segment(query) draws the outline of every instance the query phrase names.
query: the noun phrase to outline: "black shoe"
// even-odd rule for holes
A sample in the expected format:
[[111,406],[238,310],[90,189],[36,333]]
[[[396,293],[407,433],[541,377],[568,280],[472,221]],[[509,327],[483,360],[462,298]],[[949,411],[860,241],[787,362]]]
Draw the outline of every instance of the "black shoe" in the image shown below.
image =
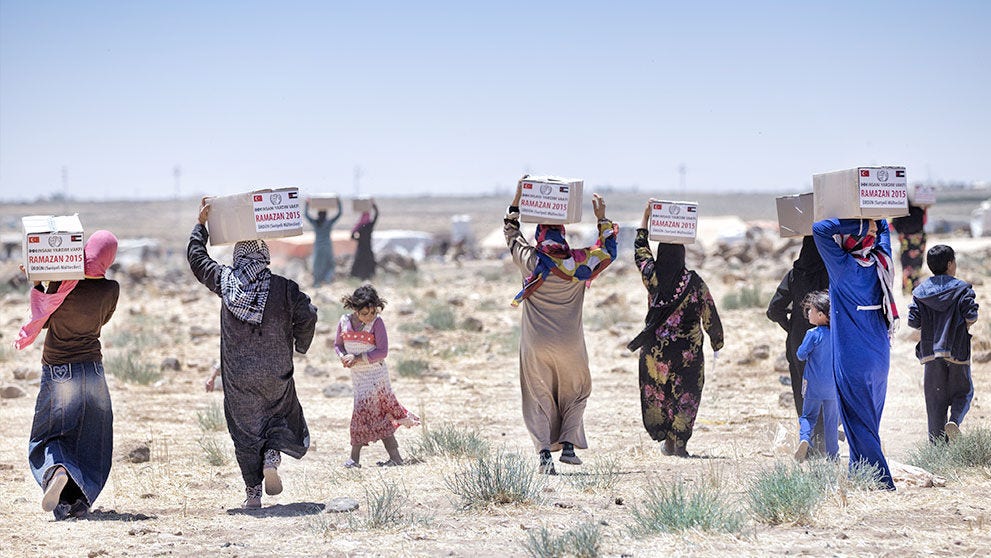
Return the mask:
[[553,459],[549,450],[541,450],[539,454],[539,463],[538,472],[542,474],[553,475],[557,474],[553,463]]
[[574,465],[580,465],[583,463],[575,453],[573,444],[564,441],[562,453],[559,459],[562,463],[566,463]]

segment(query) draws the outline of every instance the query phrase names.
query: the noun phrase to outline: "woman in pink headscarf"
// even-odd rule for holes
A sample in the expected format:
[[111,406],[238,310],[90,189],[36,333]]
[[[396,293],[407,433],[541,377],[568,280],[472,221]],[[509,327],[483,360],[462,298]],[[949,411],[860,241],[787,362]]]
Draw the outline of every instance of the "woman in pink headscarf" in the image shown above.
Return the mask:
[[351,272],[351,276],[364,280],[370,280],[375,274],[377,265],[372,247],[372,232],[379,215],[378,206],[373,202],[374,217],[367,211],[363,212],[359,220],[352,229],[352,237],[357,243]]
[[21,330],[14,344],[17,349],[25,349],[47,327],[42,356],[42,375],[29,442],[29,462],[33,475],[43,490],[42,510],[53,512],[56,520],[85,516],[107,481],[111,465],[113,442],[113,414],[102,362],[100,332],[115,311],[119,293],[119,283],[105,278],[106,271],[114,261],[117,249],[117,239],[111,232],[101,230],[92,234],[84,248],[84,280],[51,282],[45,290],[37,281],[31,293],[32,318]]

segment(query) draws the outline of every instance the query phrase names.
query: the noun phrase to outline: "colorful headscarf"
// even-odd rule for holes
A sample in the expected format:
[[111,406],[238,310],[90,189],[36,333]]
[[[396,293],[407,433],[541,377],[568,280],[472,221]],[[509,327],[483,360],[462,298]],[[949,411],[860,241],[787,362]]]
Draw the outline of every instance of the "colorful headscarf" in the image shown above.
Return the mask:
[[581,249],[571,249],[567,242],[564,225],[537,225],[535,232],[537,263],[529,277],[524,280],[522,289],[515,297],[512,303],[514,307],[532,294],[551,273],[565,280],[590,282],[616,258],[616,229],[610,221],[599,222],[599,238],[594,246]]
[[[37,289],[31,289],[30,298],[31,320],[20,329],[17,339],[12,343],[16,349],[21,350],[32,344],[38,336],[49,318],[60,306],[69,294],[78,284],[78,280],[61,281],[56,293],[45,293]],[[84,247],[84,274],[86,278],[103,278],[107,270],[113,263],[116,255],[118,242],[117,238],[109,231],[99,230],[91,235]]]
[[882,302],[881,307],[889,327],[889,334],[894,334],[897,329],[899,317],[893,290],[893,259],[882,250],[878,249],[874,235],[844,235],[838,234],[834,236],[834,241],[846,252],[851,255],[858,264],[863,267],[875,267],[881,288],[882,294]]
[[271,272],[268,268],[270,261],[269,249],[263,240],[238,241],[234,247],[232,267],[222,266],[220,285],[223,302],[229,311],[241,321],[254,324],[261,324],[270,286]]

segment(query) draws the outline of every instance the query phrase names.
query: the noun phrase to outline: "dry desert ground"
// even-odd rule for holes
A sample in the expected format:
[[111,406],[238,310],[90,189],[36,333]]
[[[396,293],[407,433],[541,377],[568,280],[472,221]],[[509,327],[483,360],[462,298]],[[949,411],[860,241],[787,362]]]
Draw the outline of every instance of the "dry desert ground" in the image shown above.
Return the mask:
[[[432,455],[420,448],[425,432],[455,429],[487,443],[492,455],[517,453],[532,464],[536,458],[521,418],[517,358],[519,312],[508,305],[521,280],[507,259],[425,260],[413,271],[384,271],[373,282],[389,302],[383,315],[391,341],[388,361],[398,399],[424,419],[425,426],[398,432],[401,451],[419,457],[406,467],[378,468],[373,464],[387,455],[381,445],[365,448],[360,471],[341,468],[349,450],[350,378],[332,353],[333,329],[342,312],[339,298],[359,284],[343,277],[314,291],[301,261],[272,267],[298,280],[319,308],[320,320],[312,350],[296,357],[296,383],[314,444],[302,460],[285,459],[281,471],[287,488],[256,512],[239,511],[244,492],[228,435],[211,417],[223,402],[221,392],[206,393],[202,385],[219,350],[219,299],[195,281],[184,262],[185,241],[196,216],[196,199],[156,202],[0,204],[0,224],[16,233],[19,215],[78,211],[87,229],[110,228],[122,238],[152,237],[164,248],[160,256],[115,272],[123,290],[116,314],[103,333],[105,359],[131,357],[156,372],[168,360],[174,363],[147,385],[124,380],[107,366],[115,416],[115,455],[110,480],[88,519],[58,522],[39,508],[40,492],[27,467],[26,452],[37,386],[41,341],[22,352],[0,349],[0,384],[22,388],[24,396],[0,400],[0,530],[3,556],[524,556],[528,539],[544,527],[554,538],[581,526],[597,527],[600,556],[987,556],[991,543],[991,468],[971,468],[945,476],[945,485],[932,487],[901,481],[893,494],[839,485],[806,520],[771,525],[746,514],[745,495],[755,476],[779,464],[790,465],[798,425],[787,387],[780,382],[784,332],[764,317],[767,300],[797,252],[797,245],[769,236],[777,257],[726,260],[711,243],[696,268],[714,292],[726,332],[726,346],[715,362],[707,344],[705,388],[688,459],[664,456],[643,430],[639,407],[636,356],[624,348],[643,322],[645,295],[628,250],[596,281],[586,295],[584,322],[594,387],[584,417],[590,448],[579,453],[585,466],[558,465],[558,477],[536,477],[538,496],[531,503],[490,504],[466,509],[449,485],[475,463],[473,458]],[[641,507],[651,487],[672,485],[711,486],[745,514],[740,528],[732,532],[694,530],[634,536],[634,509]],[[904,324],[892,344],[891,368],[881,434],[889,459],[904,463],[924,440],[926,427],[921,368]],[[484,197],[476,199],[382,199],[379,229],[412,229],[444,234],[450,227],[450,214],[470,213],[478,237],[499,226],[505,199]],[[990,243],[951,232],[929,238],[958,247],[960,276],[974,283],[984,315],[974,329],[975,355],[991,351]],[[702,213],[773,222],[773,195],[703,196]],[[962,429],[991,428],[991,364],[974,362],[975,398]],[[0,341],[8,347],[27,311],[27,287],[7,285],[0,301]],[[609,216],[635,222],[644,194],[606,195]],[[934,207],[930,219],[959,219],[974,202],[970,199]],[[730,309],[724,300],[755,286],[764,306]],[[357,511],[332,514],[327,504],[341,497],[358,501]],[[391,500],[393,516],[375,525],[374,503]],[[0,282],[16,276],[16,261],[0,261]],[[348,229],[355,216],[346,212],[337,228]],[[130,454],[142,446],[149,449],[147,461]],[[908,300],[902,295],[897,304],[906,316]]]

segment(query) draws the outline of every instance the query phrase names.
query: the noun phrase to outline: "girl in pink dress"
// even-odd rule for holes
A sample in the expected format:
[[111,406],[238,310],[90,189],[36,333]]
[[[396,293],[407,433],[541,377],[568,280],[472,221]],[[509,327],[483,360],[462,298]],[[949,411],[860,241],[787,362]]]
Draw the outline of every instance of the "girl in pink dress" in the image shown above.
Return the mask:
[[362,447],[381,439],[390,457],[387,461],[376,463],[380,466],[394,466],[404,464],[394,434],[399,425],[411,427],[419,424],[419,418],[401,405],[392,391],[385,359],[388,353],[388,339],[384,323],[378,315],[386,304],[371,285],[365,285],[355,290],[353,294],[342,298],[344,308],[351,311],[340,319],[336,334],[335,349],[344,367],[351,369],[354,397],[354,405],[350,428],[351,454],[344,466],[350,468],[360,467],[360,454]]

